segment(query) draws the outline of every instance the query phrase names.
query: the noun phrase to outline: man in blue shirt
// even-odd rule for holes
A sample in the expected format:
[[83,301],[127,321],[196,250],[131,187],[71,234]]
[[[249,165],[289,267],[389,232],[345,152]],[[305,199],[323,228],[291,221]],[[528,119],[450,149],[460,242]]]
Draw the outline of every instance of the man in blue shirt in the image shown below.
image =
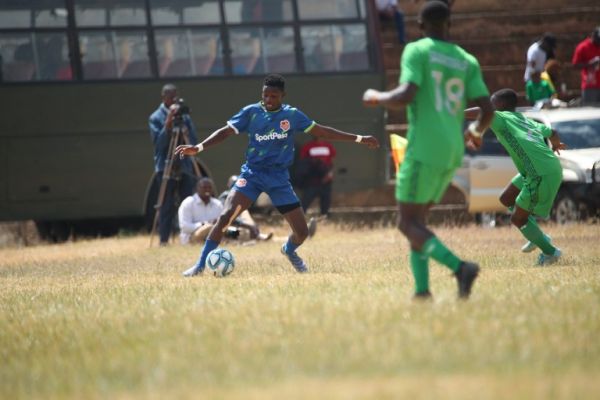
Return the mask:
[[375,137],[356,135],[340,131],[330,127],[323,126],[310,119],[298,109],[283,103],[285,92],[285,81],[281,75],[271,74],[264,79],[262,91],[262,101],[245,107],[228,121],[227,125],[215,131],[201,143],[195,146],[189,145],[178,146],[175,153],[181,156],[194,155],[206,148],[216,145],[230,136],[244,132],[248,134],[249,142],[246,154],[246,163],[242,166],[240,175],[226,200],[224,210],[208,236],[197,263],[184,272],[183,276],[193,276],[204,271],[207,254],[217,247],[223,237],[223,233],[241,212],[249,208],[261,192],[267,193],[275,206],[290,225],[292,233],[281,249],[295,269],[301,273],[309,271],[306,263],[297,255],[296,250],[308,236],[308,227],[299,200],[290,183],[288,168],[293,163],[294,151],[294,136],[299,133],[307,133],[324,139],[362,143],[370,148],[376,148],[380,145]]
[[[197,138],[195,129],[189,114],[183,114],[179,113],[177,90],[173,84],[166,84],[161,90],[162,103],[151,115],[149,119],[150,132],[154,147],[154,159],[155,177],[158,187],[160,187],[168,160],[172,157],[173,161],[159,215],[158,228],[161,246],[167,245],[171,233],[172,223],[176,210],[175,203],[175,193],[178,191],[181,200],[193,194],[196,180],[193,168],[192,159],[179,159],[169,154],[169,145],[176,125],[181,124],[181,135],[187,135],[188,143],[197,144]],[[180,137],[177,145],[185,143],[184,138]]]

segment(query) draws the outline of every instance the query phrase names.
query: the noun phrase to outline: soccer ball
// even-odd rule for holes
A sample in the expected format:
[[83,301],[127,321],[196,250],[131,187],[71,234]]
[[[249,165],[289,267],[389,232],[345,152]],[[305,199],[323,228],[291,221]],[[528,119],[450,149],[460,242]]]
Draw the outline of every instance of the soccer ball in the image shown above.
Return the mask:
[[208,272],[213,274],[216,277],[224,277],[230,274],[234,269],[235,265],[235,261],[232,253],[225,249],[219,248],[211,251],[208,255],[206,264],[208,268]]

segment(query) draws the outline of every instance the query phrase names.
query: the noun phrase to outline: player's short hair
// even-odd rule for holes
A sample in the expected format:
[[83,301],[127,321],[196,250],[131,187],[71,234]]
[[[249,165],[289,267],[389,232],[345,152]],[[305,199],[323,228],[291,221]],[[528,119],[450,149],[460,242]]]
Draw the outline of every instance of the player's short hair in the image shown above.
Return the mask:
[[169,83],[164,85],[161,91],[161,95],[163,96],[170,93],[176,92],[177,90],[176,86],[173,84]]
[[419,22],[424,23],[426,22],[435,25],[439,25],[445,22],[449,19],[450,15],[450,9],[448,6],[447,2],[442,1],[438,0],[434,0],[425,2],[421,8],[419,14]]
[[516,92],[512,89],[508,88],[504,88],[497,91],[492,96],[502,101],[507,108],[511,109],[515,109],[517,105],[518,100],[518,96]]
[[196,187],[200,186],[202,184],[207,182],[210,183],[214,188],[214,184],[212,179],[208,177],[201,177],[197,179],[196,183]]
[[264,79],[264,83],[263,81],[264,86],[271,87],[275,87],[281,89],[283,92],[285,89],[285,80],[283,76],[278,74],[268,74]]

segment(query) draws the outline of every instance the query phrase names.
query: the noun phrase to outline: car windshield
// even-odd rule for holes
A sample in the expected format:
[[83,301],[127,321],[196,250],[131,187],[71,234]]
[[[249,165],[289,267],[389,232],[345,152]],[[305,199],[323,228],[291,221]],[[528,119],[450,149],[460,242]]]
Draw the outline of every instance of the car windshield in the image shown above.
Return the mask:
[[568,149],[580,149],[600,147],[600,119],[589,119],[585,120],[578,120],[558,122],[553,124],[553,128],[558,132],[562,142],[568,146]]

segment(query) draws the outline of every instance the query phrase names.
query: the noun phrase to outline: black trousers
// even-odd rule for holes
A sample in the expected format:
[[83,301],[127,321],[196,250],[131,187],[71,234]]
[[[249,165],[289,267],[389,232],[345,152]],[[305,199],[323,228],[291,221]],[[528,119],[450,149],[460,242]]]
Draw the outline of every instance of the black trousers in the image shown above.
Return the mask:
[[[161,243],[167,243],[173,228],[173,219],[176,214],[178,205],[187,197],[193,194],[196,180],[194,176],[184,173],[177,178],[170,178],[167,183],[165,194],[160,211],[158,226],[158,230]],[[162,173],[159,173],[155,176],[157,177],[159,188],[162,180]]]
[[328,183],[316,185],[309,185],[304,188],[301,200],[302,206],[305,212],[310,206],[314,199],[318,197],[320,201],[320,211],[321,215],[327,215],[329,211],[331,204],[332,182],[328,182]]

